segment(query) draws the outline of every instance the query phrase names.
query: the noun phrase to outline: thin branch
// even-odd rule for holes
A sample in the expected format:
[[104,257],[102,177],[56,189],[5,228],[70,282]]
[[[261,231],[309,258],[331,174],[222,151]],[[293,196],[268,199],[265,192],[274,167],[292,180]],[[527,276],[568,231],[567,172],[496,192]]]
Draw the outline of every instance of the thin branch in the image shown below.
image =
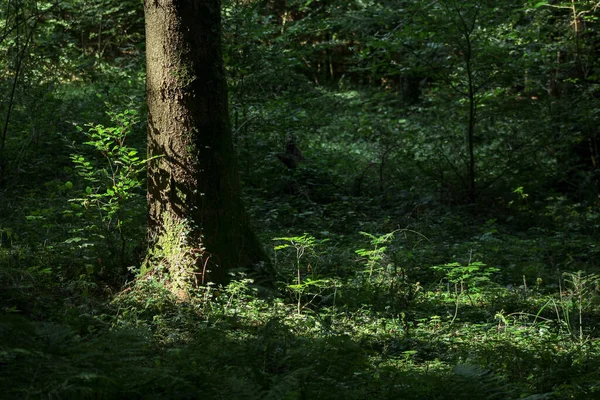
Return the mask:
[[15,69],[15,73],[13,81],[9,98],[8,108],[5,120],[2,134],[2,138],[0,144],[0,154],[3,154],[5,149],[7,133],[9,124],[10,117],[14,104],[14,98],[23,60],[26,56],[26,51],[33,37],[37,24],[40,20],[39,17],[31,28],[29,32],[25,43],[22,49],[17,49],[17,64]]

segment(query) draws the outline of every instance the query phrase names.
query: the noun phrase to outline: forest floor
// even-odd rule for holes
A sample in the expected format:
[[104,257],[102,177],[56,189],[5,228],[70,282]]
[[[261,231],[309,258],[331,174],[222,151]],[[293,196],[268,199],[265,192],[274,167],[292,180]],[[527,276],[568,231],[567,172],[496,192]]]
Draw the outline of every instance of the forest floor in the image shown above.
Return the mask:
[[[76,132],[30,144],[27,151],[38,152],[34,163],[19,159],[12,178],[0,193],[0,312],[0,397],[8,399],[42,398],[217,399],[600,399],[600,309],[597,236],[600,226],[598,209],[557,195],[532,198],[517,189],[507,201],[488,196],[472,206],[446,200],[443,194],[427,194],[380,176],[365,161],[359,169],[351,157],[362,154],[360,145],[324,140],[346,123],[342,113],[352,114],[357,103],[350,102],[328,121],[322,115],[320,127],[302,140],[306,160],[295,170],[286,169],[266,148],[282,140],[254,141],[249,151],[244,136],[238,136],[246,205],[273,263],[273,269],[260,275],[234,270],[229,286],[200,285],[190,288],[184,298],[172,294],[165,266],[155,265],[150,273],[142,268],[145,207],[143,189],[136,193],[122,217],[126,224],[119,231],[112,221],[96,215],[103,212],[75,206],[85,202],[87,183],[78,179],[71,154],[87,154]],[[306,115],[296,103],[298,119]],[[126,245],[128,259],[118,251]],[[142,123],[136,129],[143,138]]]

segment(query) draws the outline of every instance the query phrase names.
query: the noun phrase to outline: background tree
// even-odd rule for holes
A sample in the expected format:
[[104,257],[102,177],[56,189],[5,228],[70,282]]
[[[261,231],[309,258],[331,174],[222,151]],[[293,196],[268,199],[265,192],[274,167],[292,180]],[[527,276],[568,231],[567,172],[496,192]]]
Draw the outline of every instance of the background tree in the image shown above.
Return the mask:
[[187,241],[191,247],[206,252],[201,259],[209,264],[210,280],[222,282],[227,280],[227,270],[234,267],[249,267],[265,259],[259,243],[252,232],[241,202],[236,160],[230,130],[227,93],[221,53],[220,0],[194,0],[182,1],[145,1],[146,29],[148,127],[148,157],[156,157],[148,167],[149,228],[152,241],[165,234],[167,221],[184,222],[189,229]]

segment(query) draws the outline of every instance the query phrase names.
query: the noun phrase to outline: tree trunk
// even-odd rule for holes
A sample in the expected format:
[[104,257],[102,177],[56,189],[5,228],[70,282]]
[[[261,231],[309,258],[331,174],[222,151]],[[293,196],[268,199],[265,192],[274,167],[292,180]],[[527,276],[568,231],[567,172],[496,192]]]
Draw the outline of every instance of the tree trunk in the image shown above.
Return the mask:
[[186,242],[191,248],[202,249],[202,256],[197,262],[197,270],[208,264],[208,280],[223,283],[228,280],[227,270],[236,267],[251,267],[261,261],[266,261],[264,253],[256,237],[252,232],[240,199],[239,179],[229,123],[227,91],[221,52],[220,0],[145,0],[148,124],[148,157],[159,156],[148,164],[149,235],[152,243],[165,233],[166,221],[184,222],[189,230],[186,234]]

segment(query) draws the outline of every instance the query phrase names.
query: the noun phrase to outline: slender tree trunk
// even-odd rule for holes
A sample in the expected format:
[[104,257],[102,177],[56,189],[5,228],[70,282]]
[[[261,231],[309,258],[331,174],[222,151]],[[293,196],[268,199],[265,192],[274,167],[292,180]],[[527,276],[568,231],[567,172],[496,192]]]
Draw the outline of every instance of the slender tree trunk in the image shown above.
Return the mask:
[[469,186],[468,191],[470,203],[475,203],[477,198],[476,177],[476,165],[474,145],[475,135],[476,113],[477,109],[475,93],[475,80],[473,68],[473,45],[471,36],[475,28],[476,14],[470,24],[461,16],[460,10],[456,9],[461,22],[465,44],[464,55],[467,77],[467,94],[469,107],[466,139],[469,158],[468,167],[468,180]]
[[220,0],[145,0],[148,122],[148,157],[160,156],[149,163],[148,170],[149,232],[151,241],[164,234],[166,220],[185,222],[189,228],[185,241],[192,247],[204,250],[196,268],[208,261],[208,279],[217,282],[227,282],[227,270],[236,267],[251,267],[266,258],[257,239],[251,230],[240,199],[239,179],[229,123],[227,91],[221,52]]
[[469,108],[467,130],[467,135],[466,135],[469,158],[468,173],[469,189],[469,200],[471,203],[475,203],[477,198],[476,177],[476,169],[475,171],[476,164],[474,146],[474,141],[476,117],[476,103],[474,85],[474,80],[470,58],[467,61],[468,89],[468,98]]
[[475,147],[475,129],[477,121],[477,106],[475,77],[474,68],[474,57],[475,59],[473,40],[472,36],[477,26],[478,15],[483,5],[479,2],[475,2],[473,11],[470,16],[463,15],[463,9],[460,1],[449,1],[445,0],[442,2],[449,14],[455,13],[457,20],[456,26],[461,37],[457,42],[463,54],[466,72],[467,86],[465,95],[468,101],[467,127],[465,136],[466,150],[468,155],[467,168],[467,177],[466,188],[468,195],[468,199],[471,204],[475,203],[477,199],[476,168]]

